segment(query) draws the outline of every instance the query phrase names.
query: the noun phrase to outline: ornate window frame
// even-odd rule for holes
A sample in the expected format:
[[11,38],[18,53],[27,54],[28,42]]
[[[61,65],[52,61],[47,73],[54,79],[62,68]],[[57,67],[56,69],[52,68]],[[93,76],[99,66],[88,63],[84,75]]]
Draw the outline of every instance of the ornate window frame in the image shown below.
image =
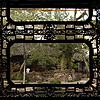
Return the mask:
[[[66,22],[62,21],[48,21],[42,22],[44,21],[38,22],[15,22],[10,19],[10,1],[6,1],[6,0],[3,2],[4,1],[0,1],[1,2],[0,11],[1,12],[0,19],[1,24],[0,31],[0,45],[1,43],[0,52],[0,64],[1,62],[0,69],[0,75],[1,79],[0,80],[1,94],[0,96],[7,97],[11,97],[9,96],[16,97],[19,93],[21,96],[28,97],[26,96],[39,97],[90,97],[88,96],[96,97],[94,96],[99,97],[100,95],[100,67],[99,69],[100,63],[100,30],[99,26],[100,22],[99,17],[99,6],[98,8],[91,3],[92,5],[93,6],[89,6],[89,18],[85,21],[84,22],[80,21],[81,22],[73,21]],[[52,43],[50,42],[61,43],[85,43],[89,46],[89,51],[90,69],[90,80],[85,84],[41,84],[19,84],[15,85],[10,79],[10,47],[15,43],[26,43],[24,42],[31,43],[40,43],[47,42]],[[44,25],[44,27],[52,25],[54,26],[60,24],[65,26],[65,28],[63,29],[56,29],[51,31],[50,26],[49,29],[45,29],[47,28],[41,30],[37,29],[38,30],[34,29],[34,26],[34,25],[39,24]],[[30,34],[25,34],[26,30],[25,25],[28,25],[26,24],[31,25],[33,26],[32,30],[34,31]],[[34,39],[34,35],[41,35],[47,38],[45,39],[47,40],[36,40]],[[66,38],[63,40],[54,40],[54,37],[57,35],[62,35]],[[20,34],[16,32],[16,27],[18,26],[24,26],[24,30],[20,32]],[[94,17],[96,18],[96,24],[94,25],[91,20],[93,16]],[[10,29],[7,28],[8,25],[14,25],[15,27],[14,29]],[[4,84],[4,80],[8,80],[8,84],[5,88]],[[27,91],[26,87],[32,87],[32,91]],[[62,87],[64,88],[64,92],[56,88],[58,87]],[[74,25],[74,28],[67,28],[67,25]],[[94,8],[97,12],[97,14],[95,15],[93,15],[93,10]],[[35,88],[38,87],[42,87],[44,88],[40,91]],[[82,26],[82,29],[75,29],[76,26]],[[31,40],[26,40],[26,38],[27,36],[31,36]],[[87,28],[84,26],[88,24],[89,25],[91,25],[91,28]],[[96,47],[93,47],[93,41],[96,41]],[[5,25],[3,22],[4,18],[7,18],[6,23]],[[18,90],[20,88],[21,88],[25,91],[23,93]],[[95,49],[97,50],[97,54],[95,56],[94,52],[94,48]],[[91,37],[91,39],[87,39],[84,37],[89,36]],[[3,11],[6,11],[6,15],[2,15]],[[20,37],[23,36],[23,39],[19,38],[17,38],[18,34]],[[72,38],[74,39],[67,38],[70,36],[74,37]],[[81,36],[81,40],[80,38],[77,38],[77,36]],[[97,73],[97,76],[94,75],[94,73]],[[5,46],[4,47],[4,42],[7,45]],[[69,34],[71,30],[72,34]],[[9,31],[10,30],[10,35],[9,33],[8,35]],[[10,37],[11,39],[7,38]],[[70,3],[69,6],[71,6]],[[41,31],[41,33],[38,32]],[[94,85],[95,83],[95,87]]]

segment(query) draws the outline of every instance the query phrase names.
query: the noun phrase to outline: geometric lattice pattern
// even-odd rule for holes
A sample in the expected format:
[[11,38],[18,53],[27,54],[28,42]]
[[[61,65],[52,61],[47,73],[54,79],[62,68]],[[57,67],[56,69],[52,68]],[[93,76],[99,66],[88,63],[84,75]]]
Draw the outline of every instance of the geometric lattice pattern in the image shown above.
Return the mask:
[[[89,10],[89,18],[85,21],[71,21],[67,22],[61,21],[44,21],[38,22],[40,21],[34,22],[14,22],[10,17],[10,7],[14,9],[14,6],[18,8],[23,8],[32,7],[30,8],[36,7],[36,3],[38,7],[46,7],[46,2],[47,4],[52,3],[53,6],[58,7],[62,7],[67,5],[70,9],[72,6],[68,0],[65,4],[65,0],[60,1],[56,2],[56,0],[49,0],[48,3],[47,2],[47,0],[40,0],[40,2],[35,0],[25,0],[24,4],[21,1],[17,0],[0,0],[0,96],[3,97],[99,97],[100,95],[100,9],[99,0],[96,1],[98,2],[93,1],[92,0],[90,5],[90,3],[85,1],[85,0],[80,3],[75,3],[75,1],[73,2],[74,8],[79,7],[88,8]],[[43,42],[52,43],[58,43],[62,42],[71,43],[86,43],[89,47],[89,54],[90,67],[89,65],[90,73],[90,77],[89,81],[85,84],[51,84],[14,84],[10,79],[10,63],[9,59],[10,55],[10,48],[13,43],[27,43],[45,43]],[[56,36],[64,37],[63,38],[62,40],[56,40]],[[40,25],[43,27],[39,29],[36,29],[35,25]],[[19,26],[23,27],[23,30],[18,30],[17,27]],[[60,25],[64,26],[64,28],[60,28],[56,26]],[[41,38],[40,40],[36,40],[36,36],[37,37],[40,36]],[[4,80],[8,81],[7,82],[6,87],[4,84]],[[27,87],[31,87],[33,89],[29,90],[28,91]],[[95,18],[95,23],[93,23],[92,18]],[[31,28],[27,28],[27,24],[31,26]],[[96,45],[95,47],[93,46],[94,42],[94,40]],[[37,91],[37,87],[42,87],[38,90]],[[94,15],[93,11],[97,12]],[[70,28],[69,27],[70,25],[74,26]],[[13,26],[13,29],[8,27]],[[98,52],[94,53],[95,49]],[[79,26],[81,28],[76,28]],[[26,37],[31,37],[27,39]],[[30,3],[30,6],[27,4]],[[35,5],[33,7],[32,3],[33,4]],[[3,21],[7,20],[6,21],[6,22]],[[3,13],[6,12],[5,14]],[[86,38],[89,37],[91,38]]]

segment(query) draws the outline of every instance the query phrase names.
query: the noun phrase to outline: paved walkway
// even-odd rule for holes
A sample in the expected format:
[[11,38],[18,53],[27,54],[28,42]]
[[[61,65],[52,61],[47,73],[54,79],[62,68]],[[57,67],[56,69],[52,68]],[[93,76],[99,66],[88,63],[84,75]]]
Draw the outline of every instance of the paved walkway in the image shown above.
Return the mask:
[[61,84],[78,84],[76,83],[81,84],[85,84],[88,80],[88,78],[82,78],[81,80],[73,82],[61,82]]
[[[88,80],[88,78],[82,78],[81,80],[73,82],[61,82],[61,84],[77,84],[77,83],[81,84],[85,84]],[[23,80],[12,80],[15,84],[19,84],[23,83]],[[36,82],[29,82],[29,84],[39,84]],[[7,81],[4,82],[6,86],[7,82]],[[42,82],[45,83],[50,83],[48,82]]]

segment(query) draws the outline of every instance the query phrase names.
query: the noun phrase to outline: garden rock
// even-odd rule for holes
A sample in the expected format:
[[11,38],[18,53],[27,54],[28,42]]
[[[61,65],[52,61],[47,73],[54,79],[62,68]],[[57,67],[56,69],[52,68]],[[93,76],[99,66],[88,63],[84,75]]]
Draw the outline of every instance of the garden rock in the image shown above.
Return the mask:
[[72,80],[72,76],[70,74],[68,77],[68,81],[71,81]]
[[75,74],[75,70],[73,68],[71,73],[72,75],[72,80],[75,80],[76,79]]

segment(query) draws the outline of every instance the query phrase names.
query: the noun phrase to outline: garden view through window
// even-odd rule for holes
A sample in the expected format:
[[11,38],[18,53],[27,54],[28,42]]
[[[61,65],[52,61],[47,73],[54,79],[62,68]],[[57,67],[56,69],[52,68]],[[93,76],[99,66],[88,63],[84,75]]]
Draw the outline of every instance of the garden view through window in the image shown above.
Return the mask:
[[10,77],[11,79],[14,84],[77,84],[77,83],[81,84],[85,84],[89,79],[90,74],[89,69],[89,47],[84,43],[14,43],[10,48]]
[[10,18],[14,21],[86,21],[84,20],[88,19],[89,15],[89,9],[82,9],[76,8],[78,9],[70,8],[11,8],[10,11]]

